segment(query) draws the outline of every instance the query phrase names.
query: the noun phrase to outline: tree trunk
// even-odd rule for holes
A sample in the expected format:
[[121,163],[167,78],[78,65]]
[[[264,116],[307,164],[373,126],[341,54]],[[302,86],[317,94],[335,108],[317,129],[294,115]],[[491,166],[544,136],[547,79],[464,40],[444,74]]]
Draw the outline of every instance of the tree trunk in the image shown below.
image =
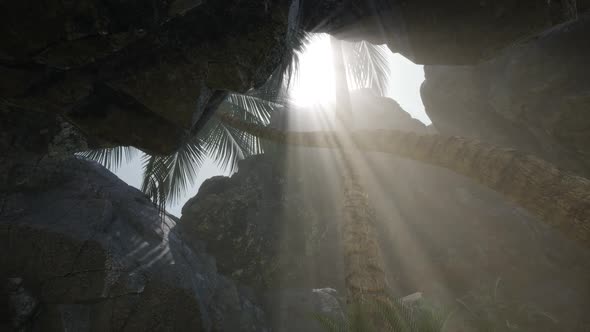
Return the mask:
[[[387,299],[387,286],[383,261],[377,239],[377,234],[374,223],[375,215],[361,181],[361,176],[358,166],[354,164],[358,157],[358,152],[351,148],[342,150],[342,156],[344,163],[344,184],[343,221],[342,232],[344,253],[345,284],[348,302],[360,302],[371,299]],[[332,54],[335,80],[337,113],[344,127],[346,132],[354,130],[352,108],[347,80],[341,41],[331,37]],[[344,144],[348,143],[344,140],[340,140]]]
[[[590,249],[590,180],[560,170],[553,165],[536,157],[510,149],[505,149],[470,139],[437,135],[423,135],[393,130],[384,130],[366,131],[349,132],[349,139],[354,142],[355,148],[365,151],[383,152],[445,168],[468,177],[504,195],[512,201],[525,208],[552,226],[558,228]],[[245,122],[222,113],[219,117],[226,123],[260,138],[286,144],[315,147],[343,148],[336,137],[343,134],[331,131],[317,132],[284,132]]]

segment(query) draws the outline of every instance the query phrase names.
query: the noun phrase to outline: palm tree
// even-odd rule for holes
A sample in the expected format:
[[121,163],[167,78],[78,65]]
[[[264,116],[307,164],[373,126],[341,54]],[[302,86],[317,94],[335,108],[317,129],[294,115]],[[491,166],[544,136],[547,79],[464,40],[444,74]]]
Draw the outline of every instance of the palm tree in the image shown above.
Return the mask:
[[[377,131],[353,131],[348,135],[358,150],[384,152],[446,168],[468,177],[504,195],[586,246],[590,248],[590,181],[586,179],[564,172],[547,162],[511,149],[504,149],[471,139],[438,135],[421,136],[414,133],[381,130]],[[208,129],[201,132],[199,138],[186,142],[191,146],[179,149],[172,157],[144,157],[144,167],[147,179],[143,188],[153,200],[163,207],[166,201],[179,196],[183,189],[190,185],[203,158],[209,154],[222,165],[234,165],[238,158],[260,151],[259,138],[285,144],[343,149],[337,139],[341,133],[331,132],[284,132],[265,127],[270,113],[275,108],[284,107],[277,85],[284,86],[281,73],[277,72],[268,82],[274,81],[275,88],[264,88],[244,96],[231,95],[208,124]],[[121,147],[91,152],[85,154],[112,168],[133,155],[135,149]],[[361,78],[379,88],[377,76],[373,75],[348,75],[354,79]],[[364,46],[344,45],[360,54]],[[292,72],[292,67],[284,65],[281,72]],[[352,73],[354,67],[348,67],[347,72]],[[364,192],[363,189],[349,192]]]
[[[361,181],[356,163],[358,156],[351,147],[346,146],[347,150],[342,153],[344,164],[344,179],[343,236],[345,284],[348,302],[362,302],[369,299],[388,300],[387,283],[384,268],[384,264],[377,238],[373,209]],[[341,41],[331,37],[336,91],[336,106],[346,132],[353,130],[354,123],[349,88],[349,81],[347,77],[351,77],[350,84],[356,87],[371,87],[376,85],[379,91],[384,91],[387,80],[388,67],[386,60],[381,68],[370,58],[371,54],[381,55],[378,48],[365,42],[350,44],[344,49]]]
[[[223,169],[235,171],[238,161],[252,155],[262,153],[260,140],[255,136],[226,124],[217,117],[212,117],[195,135],[188,138],[174,153],[167,155],[160,155],[147,153],[132,147],[119,147],[98,149],[79,153],[80,156],[96,161],[112,171],[116,171],[124,162],[128,162],[135,157],[142,154],[143,177],[141,189],[158,207],[162,214],[167,204],[176,204],[194,184],[200,168],[208,157],[213,160]],[[264,125],[270,122],[270,113],[286,106],[279,103],[265,99],[260,91],[255,91],[248,95],[228,94],[224,102],[220,104],[218,111],[249,123]],[[271,93],[270,89],[264,93]]]
[[[550,163],[536,157],[511,149],[502,148],[473,139],[440,135],[423,135],[395,130],[360,130],[349,133],[349,139],[354,142],[354,147],[362,151],[383,152],[445,168],[467,177],[502,194],[507,198],[538,216],[548,224],[559,229],[585,246],[590,247],[590,180],[561,170]],[[341,144],[336,140],[340,133],[331,131],[313,132],[285,132],[242,121],[225,114],[217,114],[219,118],[227,124],[263,139],[267,139],[279,143],[303,146],[342,149]]]
[[[224,170],[235,171],[238,161],[252,155],[262,153],[262,147],[257,137],[228,125],[216,117],[209,116],[215,112],[221,112],[250,123],[262,125],[269,123],[271,112],[288,107],[289,101],[285,93],[293,77],[297,74],[298,62],[298,55],[310,39],[310,35],[296,28],[290,28],[286,40],[288,49],[278,67],[265,84],[257,89],[253,89],[246,94],[222,93],[224,100],[217,109],[212,112],[204,111],[205,121],[199,121],[191,131],[191,135],[174,153],[167,155],[160,155],[143,152],[142,159],[143,169],[143,178],[141,189],[158,207],[160,214],[164,216],[166,204],[176,204],[194,184],[199,170],[205,159],[209,158],[215,161]],[[124,162],[128,162],[143,151],[131,147],[121,146],[119,147],[105,148],[82,152],[78,155],[98,162],[113,172]]]

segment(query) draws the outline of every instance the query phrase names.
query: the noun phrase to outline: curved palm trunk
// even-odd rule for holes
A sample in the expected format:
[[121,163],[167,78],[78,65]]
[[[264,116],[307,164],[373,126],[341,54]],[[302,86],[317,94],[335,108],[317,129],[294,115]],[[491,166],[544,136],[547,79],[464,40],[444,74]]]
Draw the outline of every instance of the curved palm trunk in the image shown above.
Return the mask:
[[[373,298],[387,298],[386,290],[387,286],[383,261],[377,239],[377,235],[374,223],[374,214],[367,195],[361,183],[361,177],[355,162],[358,153],[352,149],[346,149],[342,154],[344,164],[344,183],[343,222],[342,235],[343,239],[345,284],[348,302],[358,302]],[[338,106],[338,113],[344,126],[349,130],[353,128],[352,117],[352,109],[347,81],[341,42],[334,38],[330,37],[333,55],[334,73],[336,92],[336,102]]]
[[345,274],[345,284],[349,302],[360,302],[370,299],[387,299],[387,284],[383,265],[383,260],[377,238],[377,234],[375,226],[375,215],[369,201],[368,196],[360,182],[359,175],[350,166],[344,178],[344,194],[343,227],[342,231],[344,252]]
[[[510,149],[505,149],[471,139],[438,135],[424,135],[392,130],[377,130],[375,131],[357,131],[350,134],[356,148],[362,150],[388,153],[442,167],[466,176],[504,195],[514,202],[540,217],[549,224],[557,228],[590,248],[590,180],[560,170],[553,165],[536,157]],[[286,144],[315,147],[342,148],[335,139],[339,133],[327,131],[323,132],[284,132],[245,122],[227,115],[217,115],[226,123],[260,138]]]

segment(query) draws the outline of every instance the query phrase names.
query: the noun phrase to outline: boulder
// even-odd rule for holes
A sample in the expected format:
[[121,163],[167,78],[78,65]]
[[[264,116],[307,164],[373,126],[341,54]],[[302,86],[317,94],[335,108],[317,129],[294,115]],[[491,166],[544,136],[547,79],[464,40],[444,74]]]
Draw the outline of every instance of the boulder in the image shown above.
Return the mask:
[[341,265],[341,260],[337,259],[338,247],[336,224],[338,210],[334,208],[322,210],[319,205],[314,209],[305,208],[330,192],[319,188],[311,195],[304,196],[298,191],[288,191],[284,186],[288,182],[291,187],[309,187],[317,178],[305,178],[300,175],[287,180],[283,171],[284,163],[274,161],[261,154],[239,162],[240,171],[230,178],[215,177],[204,182],[196,196],[187,202],[183,208],[180,226],[188,244],[195,239],[205,240],[209,251],[214,252],[220,272],[229,276],[241,283],[262,291],[287,287],[308,289],[341,284],[338,274],[333,272]]
[[0,6],[0,97],[2,109],[16,106],[30,111],[49,112],[63,115],[91,138],[100,141],[104,145],[132,145],[156,153],[168,153],[177,147],[207,108],[215,108],[219,101],[215,91],[244,92],[265,82],[278,65],[285,51],[290,1],[284,0],[262,2],[229,0],[208,2],[183,0],[150,2],[142,1],[86,1],[71,3],[51,0],[40,4],[30,1],[4,1]]
[[491,57],[499,51],[516,43],[520,40],[532,37],[553,26],[575,19],[577,14],[576,1],[570,0],[551,1],[533,0],[517,1],[513,0],[479,1],[454,0],[450,1],[422,0],[403,1],[391,0],[366,1],[361,0],[350,0],[346,1],[307,1],[302,4],[308,30],[327,32],[345,40],[367,40],[377,44],[387,44],[393,52],[398,52],[415,63],[421,64],[454,65],[474,64],[484,59]]
[[183,0],[159,1],[45,1],[41,4],[30,0],[4,1],[0,4],[0,109],[14,109],[59,114],[81,131],[87,140],[96,142],[97,146],[131,145],[155,154],[166,154],[176,150],[199,121],[206,122],[228,91],[243,93],[264,83],[277,68],[288,52],[288,31],[298,27],[315,32],[327,32],[348,40],[364,39],[377,43],[387,43],[392,50],[401,53],[416,63],[433,64],[472,64],[490,56],[524,38],[535,35],[552,26],[576,18],[576,9],[574,0],[547,1],[537,0],[468,1],[456,0],[442,3],[430,0],[408,1],[381,0],[377,1],[295,1],[288,0],[254,1],[223,0],[217,1]]
[[503,146],[516,148],[539,156],[561,167],[585,176],[590,176],[590,115],[587,110],[590,106],[590,65],[590,44],[587,39],[590,32],[590,15],[586,14],[574,22],[557,27],[528,42],[506,50],[496,58],[475,66],[425,66],[426,79],[422,86],[421,92],[425,109],[436,128],[442,133],[476,138]]
[[141,192],[129,186],[98,164],[74,158],[60,158],[59,160],[47,159],[38,163],[22,164],[20,172],[14,172],[0,184],[0,328],[4,331],[229,331],[266,331],[264,314],[247,294],[232,281],[217,272],[214,258],[206,254],[193,240],[190,247],[185,243],[176,225],[178,220],[169,216],[160,217],[156,208]]

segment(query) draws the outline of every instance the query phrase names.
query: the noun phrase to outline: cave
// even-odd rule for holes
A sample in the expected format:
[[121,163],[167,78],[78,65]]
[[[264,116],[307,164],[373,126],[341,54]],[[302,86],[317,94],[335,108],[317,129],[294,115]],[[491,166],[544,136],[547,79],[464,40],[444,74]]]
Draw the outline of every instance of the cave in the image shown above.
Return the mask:
[[0,330],[6,331],[556,331],[586,332],[590,327],[590,56],[590,2],[583,0],[434,1],[430,0],[140,0],[20,1],[0,1]]

